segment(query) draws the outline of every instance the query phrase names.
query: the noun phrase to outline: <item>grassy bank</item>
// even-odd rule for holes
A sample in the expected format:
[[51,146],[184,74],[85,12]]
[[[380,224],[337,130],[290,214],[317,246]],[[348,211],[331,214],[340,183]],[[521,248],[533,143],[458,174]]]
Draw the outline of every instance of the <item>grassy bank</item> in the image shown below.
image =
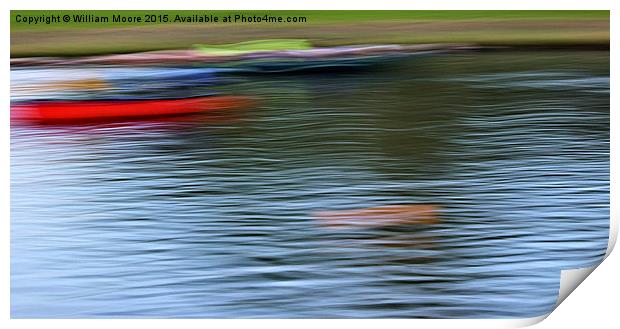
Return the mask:
[[[451,42],[501,46],[609,46],[609,11],[603,11],[11,11],[11,57],[85,55],[169,49],[187,48],[197,43],[226,43],[265,38],[305,38],[320,46],[342,45],[365,43],[397,43],[406,44]],[[176,16],[206,15],[219,17],[220,21],[216,23],[144,22],[137,23],[113,22],[111,16],[116,14],[143,18],[147,15],[167,15],[170,21]],[[45,24],[29,24],[17,22],[17,18],[83,14],[108,17],[107,21],[80,23],[74,21]],[[222,22],[222,18],[231,15],[259,16],[304,17],[305,23],[248,23]]]

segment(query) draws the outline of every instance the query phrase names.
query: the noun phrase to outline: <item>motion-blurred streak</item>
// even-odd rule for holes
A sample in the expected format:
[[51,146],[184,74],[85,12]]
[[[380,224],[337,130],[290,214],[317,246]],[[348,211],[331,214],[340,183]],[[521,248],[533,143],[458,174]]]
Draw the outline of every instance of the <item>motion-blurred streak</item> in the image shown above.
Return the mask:
[[[187,65],[206,64],[243,71],[254,70],[253,64],[257,60],[267,61],[271,63],[286,66],[288,70],[311,67],[340,66],[345,59],[347,63],[375,63],[374,59],[380,61],[394,57],[406,57],[441,52],[470,50],[478,48],[474,45],[464,44],[427,44],[407,45],[388,44],[384,45],[362,45],[331,47],[320,47],[305,49],[279,49],[253,51],[249,50],[243,51],[218,47],[218,51],[214,53],[213,49],[214,45],[196,45],[196,49],[186,49],[159,51],[153,51],[125,54],[100,55],[77,58],[52,58],[48,57],[28,58],[12,58],[11,67],[26,66],[49,66],[102,65]],[[260,72],[276,72],[264,70]]]
[[17,123],[40,123],[44,124],[98,122],[137,119],[167,117],[202,114],[206,112],[233,109],[246,108],[254,102],[245,97],[235,96],[213,96],[178,99],[153,100],[113,101],[44,101],[15,105],[11,107],[11,121]]
[[392,205],[350,210],[332,211],[322,211],[314,213],[313,217],[317,219],[321,224],[330,227],[345,227],[349,226],[370,227],[378,227],[396,225],[427,224],[434,224],[439,223],[438,213],[439,207],[434,205],[413,204],[415,205]]

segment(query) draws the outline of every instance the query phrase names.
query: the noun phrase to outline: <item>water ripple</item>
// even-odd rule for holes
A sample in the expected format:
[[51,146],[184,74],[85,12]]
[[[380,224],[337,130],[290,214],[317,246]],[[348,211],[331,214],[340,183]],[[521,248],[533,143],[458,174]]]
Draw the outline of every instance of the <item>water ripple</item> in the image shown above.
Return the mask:
[[[371,317],[472,318],[529,317],[549,312],[556,302],[561,269],[589,266],[598,263],[606,251],[609,225],[609,53],[541,52],[460,54],[415,59],[384,71],[317,75],[249,77],[227,87],[228,91],[261,97],[261,106],[214,121],[206,120],[39,127],[14,126],[11,130],[11,297],[12,317],[228,317],[239,318]],[[426,204],[437,205],[439,222],[431,225],[418,224],[328,227],[315,218],[315,212]]]

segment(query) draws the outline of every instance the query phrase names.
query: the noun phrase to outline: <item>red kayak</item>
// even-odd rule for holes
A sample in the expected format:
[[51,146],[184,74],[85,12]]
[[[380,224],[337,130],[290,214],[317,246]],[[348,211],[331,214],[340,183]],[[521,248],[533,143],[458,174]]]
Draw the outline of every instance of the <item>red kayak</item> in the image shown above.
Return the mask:
[[200,97],[177,99],[137,100],[113,100],[71,101],[38,101],[30,103],[15,105],[11,106],[11,119],[20,121],[46,123],[57,123],[77,121],[98,121],[119,120],[150,117],[172,116],[202,113],[206,111],[236,108],[249,105],[248,99],[244,97],[228,96],[207,96]]

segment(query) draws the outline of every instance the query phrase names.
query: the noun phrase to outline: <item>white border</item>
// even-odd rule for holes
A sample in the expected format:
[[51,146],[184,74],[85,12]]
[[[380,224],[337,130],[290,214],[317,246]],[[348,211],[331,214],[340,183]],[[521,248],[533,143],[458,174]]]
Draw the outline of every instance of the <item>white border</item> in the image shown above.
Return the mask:
[[[199,9],[258,10],[285,9],[328,10],[343,9],[448,10],[566,10],[588,9],[593,10],[612,10],[611,29],[612,34],[611,50],[613,54],[617,44],[614,40],[618,33],[618,1],[606,0],[557,0],[553,1],[531,0],[453,0],[431,1],[427,3],[412,3],[404,5],[399,0],[383,0],[379,2],[343,1],[287,1],[265,0],[259,2],[250,0],[209,3],[181,0],[143,0],[130,3],[120,0],[110,0],[103,2],[84,2],[77,4],[67,0],[43,1],[23,1],[11,3],[2,2],[1,6],[6,8],[2,19],[5,61],[9,66],[9,9]],[[311,327],[322,326],[333,327],[345,325],[366,328],[386,325],[391,329],[418,326],[433,328],[447,328],[455,326],[466,328],[489,328],[521,326],[536,323],[543,318],[516,320],[308,320],[304,321],[292,320],[154,320],[10,320],[9,269],[7,265],[1,275],[3,282],[2,316],[5,327],[26,328],[52,325],[70,329],[88,327],[94,328],[147,326],[151,328],[180,325],[184,327],[195,328],[207,325],[219,327],[265,326],[271,328]],[[541,325],[546,328],[578,325],[582,327],[591,323],[607,324],[617,323],[614,305],[617,301],[618,255],[611,255],[585,283],[554,312]],[[10,237],[9,233],[10,197],[10,174],[9,119],[7,110],[1,119],[2,147],[6,152],[2,160],[2,176],[5,183],[1,193],[4,218],[4,242],[1,254],[5,265],[9,264]],[[611,111],[611,177],[612,187],[617,179],[618,161],[613,161],[613,156],[618,154],[614,131],[618,131],[618,117]],[[616,239],[618,228],[617,194],[612,188],[611,199],[612,226],[609,253]],[[616,108],[618,103],[617,93],[613,91],[617,74],[617,65],[611,64],[612,87],[611,108]],[[8,66],[1,84],[5,95],[9,94]],[[3,99],[5,110],[9,108],[9,96]],[[590,314],[597,314],[597,319],[591,319]],[[600,298],[603,293],[609,300]]]
[[116,0],[110,0],[103,2],[85,2],[77,4],[68,0],[58,0],[53,2],[41,0],[23,0],[8,6],[13,9],[154,9],[180,10],[184,9],[243,10],[273,10],[277,9],[296,10],[369,10],[373,9],[382,10],[482,10],[572,10],[582,9],[589,10],[609,10],[612,6],[614,0],[588,0],[587,2],[579,0],[503,0],[499,1],[491,0],[453,0],[415,1],[408,3],[397,0],[368,1],[350,0],[333,0],[329,1],[321,0],[301,0],[297,1],[273,0],[254,1],[250,0],[238,0],[204,3],[187,0],[170,1],[162,0],[136,0],[131,2]]

